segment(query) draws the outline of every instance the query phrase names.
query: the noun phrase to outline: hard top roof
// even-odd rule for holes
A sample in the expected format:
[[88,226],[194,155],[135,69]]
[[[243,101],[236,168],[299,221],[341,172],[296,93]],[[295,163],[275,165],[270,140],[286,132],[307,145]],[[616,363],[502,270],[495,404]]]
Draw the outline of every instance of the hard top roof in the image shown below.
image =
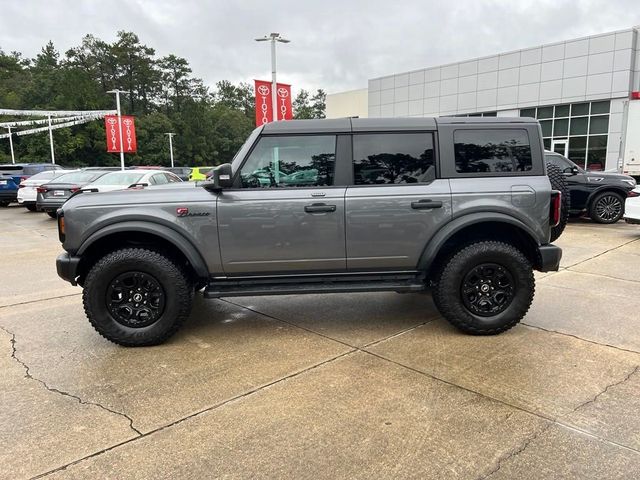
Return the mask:
[[411,117],[385,118],[352,118],[325,119],[293,120],[268,123],[263,127],[262,134],[330,133],[373,132],[377,131],[436,130],[438,124],[475,124],[536,123],[536,120],[531,118],[509,117]]

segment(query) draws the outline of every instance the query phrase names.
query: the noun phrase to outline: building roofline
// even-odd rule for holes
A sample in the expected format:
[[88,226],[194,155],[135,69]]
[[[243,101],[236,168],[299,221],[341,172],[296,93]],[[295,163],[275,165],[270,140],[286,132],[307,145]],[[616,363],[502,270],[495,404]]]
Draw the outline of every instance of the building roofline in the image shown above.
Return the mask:
[[517,49],[479,57],[469,58],[462,60],[419,68],[370,78],[367,80],[377,80],[403,74],[408,74],[431,69],[451,66],[476,60],[480,60],[503,55],[507,55],[519,52],[540,48],[559,45],[569,42],[577,41],[631,31],[631,32],[640,30],[640,25],[636,25],[628,28],[580,37],[567,39],[555,42],[547,43],[525,48]]

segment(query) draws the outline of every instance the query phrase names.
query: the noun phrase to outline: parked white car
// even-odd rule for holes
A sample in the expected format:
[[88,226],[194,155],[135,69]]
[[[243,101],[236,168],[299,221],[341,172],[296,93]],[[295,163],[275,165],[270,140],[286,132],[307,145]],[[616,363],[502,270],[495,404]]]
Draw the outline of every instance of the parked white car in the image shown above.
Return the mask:
[[135,170],[115,171],[102,176],[90,184],[85,185],[82,189],[83,191],[106,192],[126,189],[133,186],[138,186],[142,187],[147,186],[181,182],[183,181],[176,175],[170,172],[161,170],[151,170],[137,169]]
[[640,224],[640,187],[637,187],[628,193],[628,197],[625,201],[624,219],[627,223],[636,224]]
[[40,186],[64,174],[72,172],[77,170],[68,170],[58,169],[43,171],[32,176],[20,182],[17,194],[17,200],[19,204],[25,206],[30,211],[36,211],[37,189]]

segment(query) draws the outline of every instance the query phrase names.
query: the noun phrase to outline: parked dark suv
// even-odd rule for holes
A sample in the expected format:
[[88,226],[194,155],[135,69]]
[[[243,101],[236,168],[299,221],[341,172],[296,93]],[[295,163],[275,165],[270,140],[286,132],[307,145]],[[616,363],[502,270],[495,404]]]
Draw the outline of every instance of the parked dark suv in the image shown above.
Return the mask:
[[561,198],[547,176],[539,125],[534,119],[442,118],[301,120],[272,123],[256,128],[232,161],[215,169],[211,181],[178,183],[135,191],[81,193],[70,198],[58,212],[58,228],[65,252],[56,260],[59,276],[84,288],[83,301],[90,323],[107,339],[126,346],[159,344],[175,332],[189,315],[194,292],[202,290],[205,298],[265,295],[352,292],[431,292],[441,314],[461,331],[478,335],[498,334],[516,325],[528,310],[534,296],[534,271],[558,270],[562,250],[549,242],[560,234],[552,230],[561,220]]
[[586,171],[567,158],[557,153],[545,151],[545,161],[557,166],[563,172],[570,194],[570,214],[579,215],[585,212],[596,222],[606,224],[614,223],[620,220],[624,213],[625,200],[628,195],[636,186],[635,178],[627,175],[597,171]]
[[17,201],[17,194],[20,183],[33,175],[44,171],[51,170],[61,169],[62,167],[58,165],[49,163],[20,163],[16,164],[6,164],[0,165],[0,207],[6,207],[11,203]]

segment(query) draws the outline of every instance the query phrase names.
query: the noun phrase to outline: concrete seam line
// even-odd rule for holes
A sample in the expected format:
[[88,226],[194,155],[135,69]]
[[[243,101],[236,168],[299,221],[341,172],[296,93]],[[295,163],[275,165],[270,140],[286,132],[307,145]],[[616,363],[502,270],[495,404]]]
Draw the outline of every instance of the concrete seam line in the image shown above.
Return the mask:
[[[419,374],[426,376],[435,380],[497,402],[523,412],[572,430],[576,431],[603,442],[638,453],[640,453],[640,451],[622,444],[606,439],[586,430],[565,423],[559,420],[562,416],[555,418],[548,417],[485,394],[481,392],[470,389],[403,364],[372,352],[365,349],[370,346],[374,346],[391,338],[401,335],[417,328],[440,317],[433,318],[421,325],[417,325],[402,332],[397,333],[383,339],[373,342],[362,347],[353,346],[327,336],[309,329],[261,312],[225,299],[220,300],[239,307],[247,309],[253,312],[318,335],[351,347],[362,353],[368,354]],[[574,338],[601,346],[606,346],[576,337]],[[559,335],[566,335],[560,332],[548,331],[550,333],[556,333]],[[611,348],[628,351],[611,346]],[[565,415],[568,415],[576,410],[573,410]],[[637,352],[629,351],[632,354]],[[539,328],[531,326],[531,328]]]
[[347,356],[358,351],[356,349],[352,349],[311,366],[277,379],[244,392],[218,403],[210,406],[186,416],[132,438],[110,446],[99,451],[93,453],[51,470],[44,472],[32,477],[31,480],[39,479],[66,469],[87,460],[101,455],[117,448],[142,439],[191,419],[213,411],[221,407],[252,395],[280,383],[299,376]]
[[47,391],[77,400],[81,404],[95,406],[113,414],[123,417],[128,421],[131,429],[139,436],[143,434],[133,425],[133,419],[125,413],[117,411],[98,403],[85,400],[74,394],[49,386],[45,381],[33,376],[30,372],[30,367],[22,360],[17,356],[16,339],[16,335],[0,325],[0,329],[12,337],[10,340],[12,348],[12,352],[11,357],[25,369],[25,378],[33,380],[41,384]]
[[[579,405],[570,411],[562,414],[555,418],[546,416],[540,413],[528,410],[520,406],[511,404],[504,400],[490,396],[484,393],[454,383],[429,373],[388,358],[376,353],[366,350],[360,350],[360,351],[414,372],[425,376],[453,387],[458,388],[495,402],[499,403],[557,425],[574,430],[603,442],[640,454],[640,450],[609,440],[596,434],[570,424],[564,423],[561,418],[574,412],[583,405],[592,401],[592,399]],[[628,380],[635,372],[635,370],[621,381],[617,381],[605,387],[603,391],[607,390],[613,386],[616,386]],[[595,396],[597,397],[602,394],[602,392]],[[636,370],[640,369],[639,365]]]
[[80,293],[67,294],[58,296],[32,300],[25,301],[12,304],[0,305],[0,309],[17,306],[40,302],[70,297],[82,295],[81,291]]
[[605,254],[616,250],[625,246],[629,244],[640,240],[640,239],[635,239],[628,241],[617,246],[606,250],[594,256],[584,260],[577,262],[576,263],[565,267],[565,269],[569,269],[576,266],[581,264],[599,257]]
[[230,304],[253,312],[308,332],[322,337],[355,349],[361,350],[368,347],[382,342],[411,331],[415,329],[440,318],[440,315],[436,314],[425,321],[403,330],[364,345],[360,347],[332,337],[320,332],[274,316],[260,311],[231,301],[225,298],[220,298],[220,300]]
[[542,327],[522,322],[521,321],[521,325],[527,327],[543,331],[550,333],[569,337],[595,345],[611,348],[620,351],[637,355],[640,355],[640,351],[632,350],[610,344],[602,343],[584,338],[577,335],[572,334],[555,330],[553,330]]

